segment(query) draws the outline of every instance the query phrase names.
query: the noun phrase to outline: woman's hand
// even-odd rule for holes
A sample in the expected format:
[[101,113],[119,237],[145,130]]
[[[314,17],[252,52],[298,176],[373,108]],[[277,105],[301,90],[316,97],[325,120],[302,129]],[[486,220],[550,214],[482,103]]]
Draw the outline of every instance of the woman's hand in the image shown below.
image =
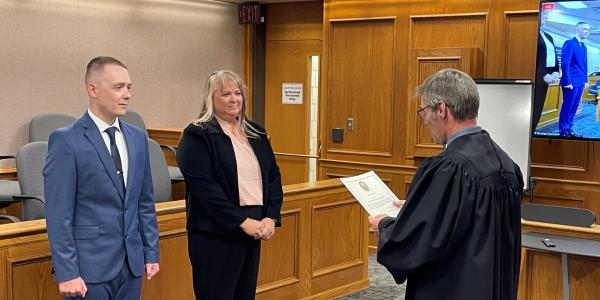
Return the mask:
[[262,239],[265,240],[270,240],[274,235],[275,227],[275,223],[273,219],[266,217],[261,220],[261,222],[264,226],[262,230]]
[[254,240],[263,238],[263,234],[262,234],[264,226],[265,225],[261,222],[248,218],[246,218],[246,219],[240,226],[245,233],[250,236],[256,239]]

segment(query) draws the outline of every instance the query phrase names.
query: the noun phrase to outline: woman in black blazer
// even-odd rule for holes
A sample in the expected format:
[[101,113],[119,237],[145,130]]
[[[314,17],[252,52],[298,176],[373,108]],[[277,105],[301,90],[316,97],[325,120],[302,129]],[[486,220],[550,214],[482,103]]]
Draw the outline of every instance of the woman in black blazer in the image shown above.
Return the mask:
[[246,105],[246,88],[240,76],[230,71],[218,71],[210,74],[206,82],[203,96],[200,100],[200,117],[184,130],[178,149],[177,160],[185,179],[187,191],[186,195],[188,242],[188,249],[193,272],[194,291],[197,299],[254,299],[258,272],[261,240],[271,240],[279,223],[283,196],[279,169],[265,130],[245,117]]

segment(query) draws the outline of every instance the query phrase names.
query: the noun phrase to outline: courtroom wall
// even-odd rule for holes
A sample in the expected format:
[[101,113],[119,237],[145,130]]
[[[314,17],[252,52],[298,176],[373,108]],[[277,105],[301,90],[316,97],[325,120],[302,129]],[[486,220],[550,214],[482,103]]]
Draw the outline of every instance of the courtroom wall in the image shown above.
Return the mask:
[[[237,22],[237,4],[205,0],[190,1],[44,0],[0,0],[0,154],[13,154],[27,141],[29,120],[36,114],[47,112],[60,112],[79,117],[89,105],[83,79],[86,63],[95,56],[104,55],[115,56],[127,65],[133,81],[133,87],[130,108],[141,113],[150,127],[183,127],[198,114],[197,102],[204,79],[212,70],[225,68],[242,72],[243,27]],[[14,165],[14,162],[0,161],[0,167]]]
[[[416,168],[423,159],[441,152],[441,147],[433,142],[427,129],[415,113],[418,101],[414,95],[414,88],[428,76],[439,69],[451,67],[461,69],[478,78],[533,79],[534,75],[539,0],[453,0],[434,2],[423,0],[358,0],[354,1],[326,0],[324,4],[322,78],[322,101],[320,105],[321,155],[319,162],[319,179],[340,177],[375,170],[399,197],[404,197]],[[533,139],[531,154],[531,173],[538,178],[534,202],[587,208],[600,214],[600,154],[598,143]],[[331,141],[331,128],[345,128],[347,118],[354,118],[354,129],[344,131],[344,141],[340,143]]]

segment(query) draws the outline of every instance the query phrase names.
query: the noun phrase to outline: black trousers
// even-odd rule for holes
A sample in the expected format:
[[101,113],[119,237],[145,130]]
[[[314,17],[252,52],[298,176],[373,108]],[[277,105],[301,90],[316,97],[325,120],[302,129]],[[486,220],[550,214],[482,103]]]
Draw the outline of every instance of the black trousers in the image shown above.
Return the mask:
[[[241,230],[232,235],[224,235],[205,232],[188,232],[188,250],[192,267],[194,291],[197,300],[251,300],[255,298],[260,255],[261,242],[245,234]],[[244,208],[248,217],[259,220],[262,218],[262,207],[258,206]]]

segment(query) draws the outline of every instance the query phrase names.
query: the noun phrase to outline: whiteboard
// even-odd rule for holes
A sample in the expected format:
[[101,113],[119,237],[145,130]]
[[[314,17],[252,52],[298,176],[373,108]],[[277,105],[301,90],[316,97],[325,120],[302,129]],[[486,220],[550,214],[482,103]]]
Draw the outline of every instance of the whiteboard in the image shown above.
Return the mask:
[[531,80],[476,80],[478,90],[480,97],[480,106],[478,116],[478,125],[490,133],[491,138],[508,154],[510,158],[518,164],[521,170],[526,189],[528,188],[530,172],[529,164],[530,158],[531,111],[533,86]]

